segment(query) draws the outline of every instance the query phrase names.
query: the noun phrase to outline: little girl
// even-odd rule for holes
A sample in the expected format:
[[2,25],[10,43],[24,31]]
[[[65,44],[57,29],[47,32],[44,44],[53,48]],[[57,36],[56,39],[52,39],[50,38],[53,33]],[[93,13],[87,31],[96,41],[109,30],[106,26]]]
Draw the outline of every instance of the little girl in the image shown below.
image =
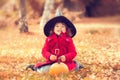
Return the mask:
[[63,16],[58,16],[53,18],[47,22],[44,28],[44,33],[47,37],[43,48],[42,49],[42,55],[46,60],[46,62],[44,63],[38,63],[35,65],[30,65],[26,68],[31,68],[33,70],[41,73],[46,72],[48,72],[50,67],[53,63],[58,62],[58,60],[59,58],[61,62],[65,63],[68,67],[68,68],[70,71],[73,70],[80,70],[78,69],[83,68],[83,66],[77,62],[73,60],[76,56],[77,53],[76,52],[74,44],[72,38],[75,36],[76,32],[75,26],[65,17]]

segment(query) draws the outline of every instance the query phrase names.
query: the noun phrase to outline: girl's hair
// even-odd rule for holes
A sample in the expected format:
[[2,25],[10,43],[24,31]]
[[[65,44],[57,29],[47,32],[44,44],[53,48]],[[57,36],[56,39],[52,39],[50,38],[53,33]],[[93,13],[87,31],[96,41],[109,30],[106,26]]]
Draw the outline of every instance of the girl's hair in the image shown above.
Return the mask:
[[[67,35],[71,37],[72,35],[71,29],[64,23],[63,22],[59,22],[65,25],[66,27],[66,31]],[[50,35],[49,36],[53,34],[54,32],[54,30],[55,25],[53,25],[54,27],[52,27],[50,31]]]
[[49,36],[53,34],[54,32],[54,28],[51,28]]
[[69,29],[68,26],[66,31],[69,36],[72,37],[72,33],[70,27]]

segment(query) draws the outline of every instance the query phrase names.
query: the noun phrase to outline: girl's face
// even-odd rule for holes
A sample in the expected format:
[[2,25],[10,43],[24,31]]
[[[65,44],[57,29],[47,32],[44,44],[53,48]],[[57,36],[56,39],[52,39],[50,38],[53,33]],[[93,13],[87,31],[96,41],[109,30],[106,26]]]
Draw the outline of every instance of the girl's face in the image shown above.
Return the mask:
[[54,32],[58,35],[60,35],[62,31],[64,34],[66,31],[66,25],[65,24],[60,22],[61,23],[56,23],[54,27]]

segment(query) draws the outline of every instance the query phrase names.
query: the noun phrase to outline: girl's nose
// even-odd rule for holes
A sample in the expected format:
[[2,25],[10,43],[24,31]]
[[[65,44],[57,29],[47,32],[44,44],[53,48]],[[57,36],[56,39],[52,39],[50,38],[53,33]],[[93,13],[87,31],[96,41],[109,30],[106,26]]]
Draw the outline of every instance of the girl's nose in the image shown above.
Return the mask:
[[60,26],[57,28],[62,29],[62,27]]

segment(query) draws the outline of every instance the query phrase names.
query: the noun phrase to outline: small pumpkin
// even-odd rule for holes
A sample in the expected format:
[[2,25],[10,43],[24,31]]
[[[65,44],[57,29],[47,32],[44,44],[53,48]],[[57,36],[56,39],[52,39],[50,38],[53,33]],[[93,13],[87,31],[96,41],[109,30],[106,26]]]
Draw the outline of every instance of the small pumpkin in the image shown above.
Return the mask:
[[53,76],[59,75],[63,73],[68,73],[69,71],[69,70],[66,64],[62,62],[57,62],[53,64],[52,64],[49,70],[49,74]]

